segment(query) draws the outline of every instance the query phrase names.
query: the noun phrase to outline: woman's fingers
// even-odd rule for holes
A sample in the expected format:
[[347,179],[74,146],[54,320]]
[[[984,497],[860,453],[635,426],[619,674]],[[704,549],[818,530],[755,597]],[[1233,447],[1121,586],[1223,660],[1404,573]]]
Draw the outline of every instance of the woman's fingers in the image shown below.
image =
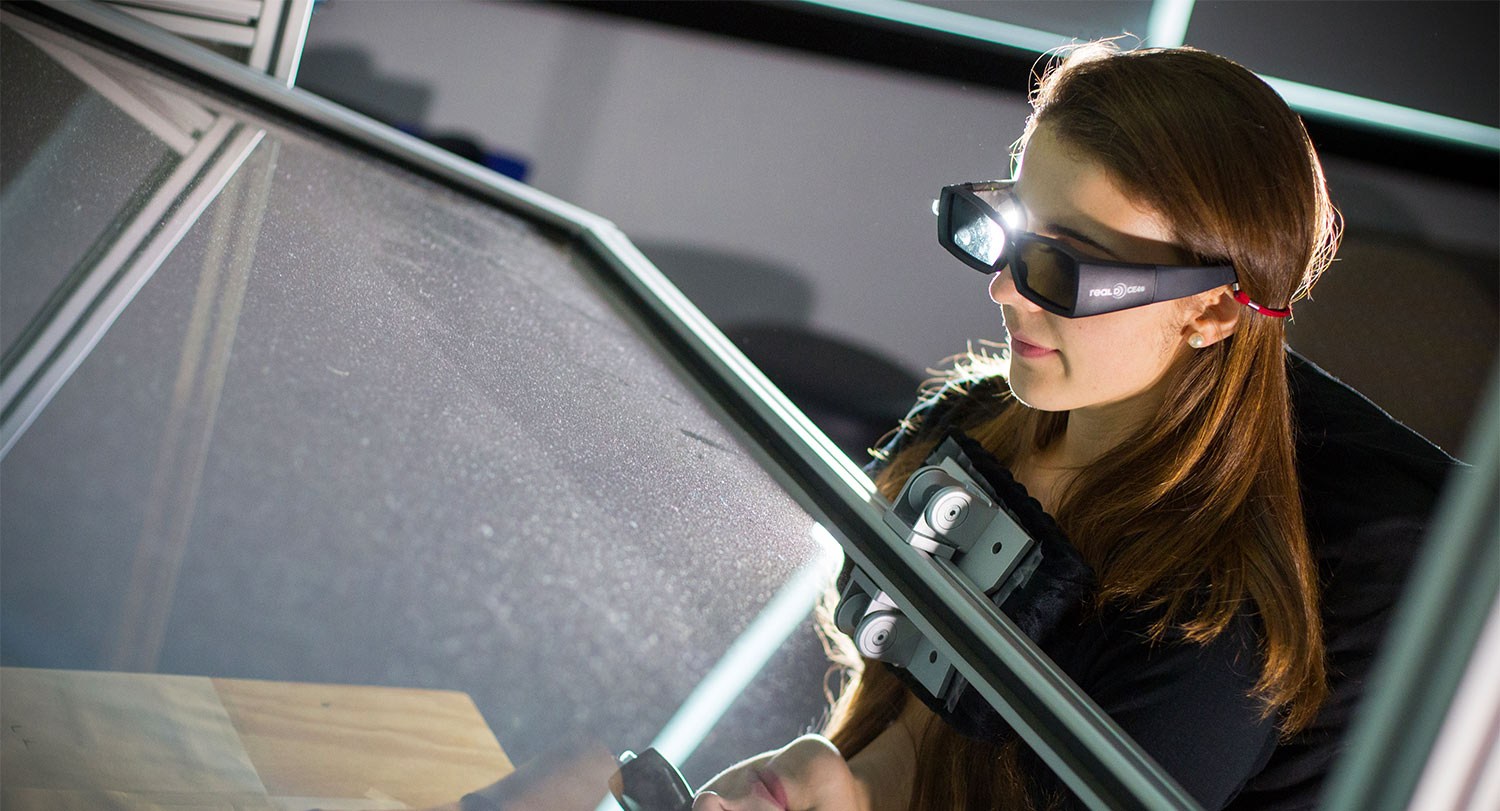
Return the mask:
[[865,792],[852,773],[847,762],[832,743],[822,736],[808,735],[794,740],[769,761],[765,770],[769,774],[762,777],[778,800],[785,799],[787,809],[815,809],[819,811],[863,811],[868,805]]
[[693,811],[867,811],[868,794],[853,776],[847,763],[834,746],[822,736],[810,735],[796,739],[781,749],[752,758],[727,769],[708,783],[694,799]]
[[691,811],[732,811],[722,796],[712,791],[704,791],[695,796]]

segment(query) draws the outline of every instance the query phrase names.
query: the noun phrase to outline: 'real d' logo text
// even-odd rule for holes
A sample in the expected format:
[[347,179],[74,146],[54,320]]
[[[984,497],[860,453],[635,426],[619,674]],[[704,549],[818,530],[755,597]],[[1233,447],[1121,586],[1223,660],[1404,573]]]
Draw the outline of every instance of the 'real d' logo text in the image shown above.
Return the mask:
[[1145,287],[1141,285],[1127,285],[1123,283],[1118,283],[1111,288],[1105,288],[1089,289],[1089,297],[1112,297],[1116,299],[1120,299],[1129,294],[1141,293],[1145,291]]

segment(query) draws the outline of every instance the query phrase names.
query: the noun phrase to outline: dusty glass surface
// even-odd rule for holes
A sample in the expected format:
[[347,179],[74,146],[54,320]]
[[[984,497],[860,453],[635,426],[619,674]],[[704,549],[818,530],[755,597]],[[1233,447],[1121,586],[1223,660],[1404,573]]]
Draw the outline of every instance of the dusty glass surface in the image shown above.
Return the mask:
[[[129,221],[129,216],[170,173],[182,155],[134,114],[149,109],[144,97],[149,80],[141,79],[128,90],[101,63],[76,52],[65,52],[49,41],[31,39],[8,26],[0,29],[0,101],[5,119],[0,138],[0,241],[5,257],[0,286],[0,350],[8,350],[64,280],[109,238],[111,227]],[[114,101],[99,92],[97,82],[113,81]],[[62,63],[42,49],[48,49],[67,60]],[[131,95],[138,103],[129,107]]]
[[[436,687],[469,692],[515,763],[566,736],[589,736],[616,750],[645,747],[795,572],[830,561],[807,516],[771,478],[593,278],[589,258],[527,221],[347,150],[231,110],[268,133],[0,465],[6,507],[0,514],[0,659],[9,666],[125,669],[283,680]],[[803,603],[797,628],[689,765],[699,781],[732,758],[784,742],[818,720],[824,666]],[[125,123],[88,132],[62,126],[32,149],[46,152],[60,137],[103,151]],[[86,228],[63,217],[36,240],[69,243]],[[214,100],[178,88],[178,101],[219,106]],[[108,104],[84,90],[78,104]]]

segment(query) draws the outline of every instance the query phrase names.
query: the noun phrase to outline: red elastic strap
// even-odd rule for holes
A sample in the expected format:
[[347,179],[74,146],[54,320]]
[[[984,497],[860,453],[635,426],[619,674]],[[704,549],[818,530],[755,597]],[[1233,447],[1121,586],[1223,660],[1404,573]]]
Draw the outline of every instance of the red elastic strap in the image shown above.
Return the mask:
[[1277,309],[1264,306],[1252,301],[1246,293],[1239,289],[1237,285],[1232,289],[1232,294],[1235,300],[1257,312],[1270,317],[1281,318],[1290,316],[1292,311],[1290,307],[1286,309]]

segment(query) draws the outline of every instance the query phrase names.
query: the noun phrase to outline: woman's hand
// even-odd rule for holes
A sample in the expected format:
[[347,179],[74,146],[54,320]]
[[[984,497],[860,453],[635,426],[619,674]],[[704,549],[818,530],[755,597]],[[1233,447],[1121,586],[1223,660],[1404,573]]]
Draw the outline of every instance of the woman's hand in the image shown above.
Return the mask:
[[872,811],[868,789],[851,772],[849,765],[830,742],[821,736],[807,735],[793,741],[781,749],[746,760],[720,773],[700,790],[693,805],[694,811]]
[[704,785],[695,799],[692,811],[899,811],[908,807],[915,778],[918,733],[934,718],[920,701],[909,695],[898,719],[847,762],[829,740],[818,735],[806,735],[781,749],[746,760],[724,771]]

